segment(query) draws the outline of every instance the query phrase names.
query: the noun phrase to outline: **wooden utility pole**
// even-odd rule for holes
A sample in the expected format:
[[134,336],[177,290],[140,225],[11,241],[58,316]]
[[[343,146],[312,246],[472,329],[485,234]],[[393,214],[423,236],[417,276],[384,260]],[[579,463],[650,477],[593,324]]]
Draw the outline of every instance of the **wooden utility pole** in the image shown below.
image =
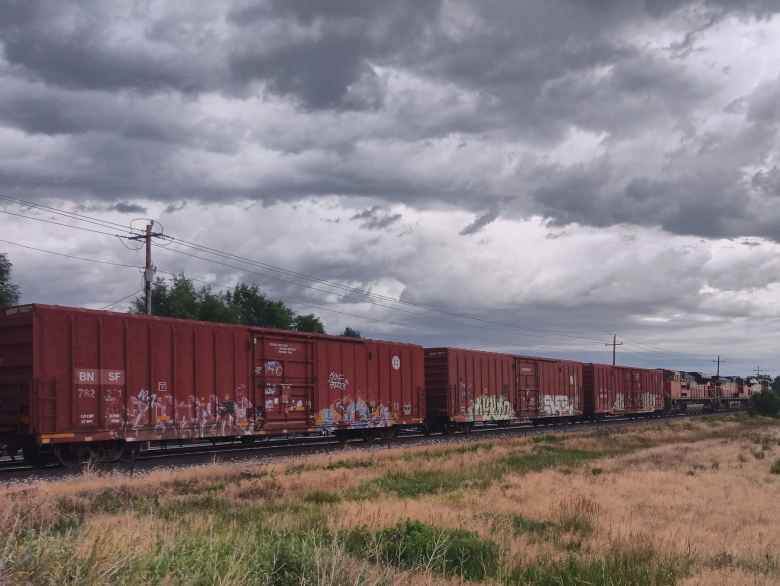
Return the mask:
[[720,356],[718,355],[716,359],[717,360],[713,360],[713,363],[716,364],[716,379],[719,379],[720,363]]
[[612,366],[616,366],[616,347],[622,345],[623,345],[623,341],[617,343],[616,334],[613,334],[613,339],[611,343],[604,344],[608,347],[611,346],[612,348]]
[[148,316],[152,314],[152,300],[151,296],[152,284],[156,268],[152,263],[152,255],[151,251],[152,245],[152,239],[156,237],[159,238],[163,237],[163,232],[153,232],[154,221],[150,221],[147,225],[144,233],[128,238],[130,240],[144,240],[146,250],[145,251],[144,285],[145,297],[145,312]]

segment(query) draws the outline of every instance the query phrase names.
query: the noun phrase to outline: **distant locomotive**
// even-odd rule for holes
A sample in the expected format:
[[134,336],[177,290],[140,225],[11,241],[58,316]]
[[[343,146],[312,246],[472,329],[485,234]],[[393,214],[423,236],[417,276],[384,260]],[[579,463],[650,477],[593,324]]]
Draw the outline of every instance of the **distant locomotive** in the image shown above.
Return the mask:
[[762,390],[766,386],[756,379],[745,380],[738,377],[706,377],[701,373],[664,370],[665,395],[668,409],[675,411],[705,410],[712,411],[726,409],[744,408],[752,395]]

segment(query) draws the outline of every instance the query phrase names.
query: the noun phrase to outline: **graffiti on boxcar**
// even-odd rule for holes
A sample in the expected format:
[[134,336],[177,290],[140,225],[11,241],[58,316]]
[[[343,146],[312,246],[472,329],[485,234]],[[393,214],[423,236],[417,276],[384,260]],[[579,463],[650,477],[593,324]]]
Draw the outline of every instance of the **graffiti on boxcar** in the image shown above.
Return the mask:
[[477,419],[506,419],[515,417],[515,411],[510,401],[503,395],[482,395],[475,398],[471,406],[471,416]]
[[640,398],[641,402],[641,408],[645,410],[653,410],[657,408],[656,401],[657,397],[654,393],[648,392],[642,393]]
[[271,360],[265,362],[264,369],[266,376],[283,377],[283,367],[282,362]]
[[328,378],[328,385],[331,390],[335,390],[346,391],[349,385],[349,381],[344,374],[334,371],[330,371]]
[[613,410],[625,410],[625,397],[623,393],[619,393],[615,395],[615,400],[613,404]]
[[574,406],[568,395],[543,395],[542,413],[547,416],[572,415],[574,414]]
[[142,422],[148,415],[151,408],[156,402],[156,395],[152,393],[147,389],[142,388],[134,395],[130,397],[130,404],[128,408],[128,417],[131,429],[139,429],[143,427]]
[[[394,425],[395,418],[390,408],[383,404],[372,401],[368,402],[360,397],[354,400],[350,396],[346,396],[342,399],[338,399],[326,408],[319,411],[316,418],[316,424],[325,430],[331,430],[337,427],[362,428],[385,427]],[[301,400],[300,405],[301,410],[306,409]]]

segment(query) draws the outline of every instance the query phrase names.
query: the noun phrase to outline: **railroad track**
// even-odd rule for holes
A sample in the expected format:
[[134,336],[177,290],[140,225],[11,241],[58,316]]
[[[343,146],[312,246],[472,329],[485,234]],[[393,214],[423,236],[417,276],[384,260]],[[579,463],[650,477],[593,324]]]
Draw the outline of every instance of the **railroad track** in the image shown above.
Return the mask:
[[[444,434],[440,433],[427,435],[417,432],[404,432],[389,440],[385,439],[370,443],[359,440],[340,442],[330,436],[267,440],[262,443],[246,445],[236,442],[189,444],[185,446],[156,447],[145,452],[132,463],[122,462],[109,466],[97,465],[96,470],[109,470],[121,473],[143,472],[163,468],[196,466],[211,463],[223,463],[271,460],[309,454],[345,452],[364,449],[382,449],[407,445],[437,445],[469,441],[491,437],[534,435],[549,433],[573,433],[608,427],[625,427],[688,418],[719,416],[740,412],[732,410],[713,413],[681,413],[659,416],[643,416],[621,417],[593,421],[555,422],[547,424],[522,424],[507,426],[488,426],[475,428],[467,433]],[[79,472],[53,463],[37,468],[27,464],[19,458],[12,460],[5,456],[0,458],[0,484],[40,479],[54,480],[78,476]]]

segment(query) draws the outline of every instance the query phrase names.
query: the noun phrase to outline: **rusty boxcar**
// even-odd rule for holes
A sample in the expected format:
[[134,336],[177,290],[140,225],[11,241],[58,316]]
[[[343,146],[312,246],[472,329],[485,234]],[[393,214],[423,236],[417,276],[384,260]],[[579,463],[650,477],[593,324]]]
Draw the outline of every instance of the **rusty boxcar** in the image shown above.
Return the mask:
[[504,424],[512,421],[539,419],[549,417],[569,417],[583,415],[582,365],[575,362],[453,348],[426,348],[425,353],[425,366],[427,409],[430,427],[437,429],[444,427],[466,428],[475,424],[491,423]]
[[448,426],[465,428],[474,423],[495,422],[508,422],[516,418],[513,358],[511,355],[453,348],[425,348],[425,374],[428,421],[430,428],[437,429]]
[[584,412],[583,364],[575,361],[533,357],[519,357],[515,357],[517,389],[521,415],[533,419],[582,416]]
[[227,437],[252,437],[298,433],[363,434],[421,424],[425,416],[423,349],[415,345],[349,338],[42,305],[29,305],[0,311],[0,440],[12,451],[21,448],[32,458],[42,451],[56,452],[60,458],[74,456],[74,446],[87,444],[115,451],[153,441],[177,441]]
[[588,363],[584,365],[585,413],[589,416],[601,416],[660,412],[665,409],[663,372],[659,370]]

